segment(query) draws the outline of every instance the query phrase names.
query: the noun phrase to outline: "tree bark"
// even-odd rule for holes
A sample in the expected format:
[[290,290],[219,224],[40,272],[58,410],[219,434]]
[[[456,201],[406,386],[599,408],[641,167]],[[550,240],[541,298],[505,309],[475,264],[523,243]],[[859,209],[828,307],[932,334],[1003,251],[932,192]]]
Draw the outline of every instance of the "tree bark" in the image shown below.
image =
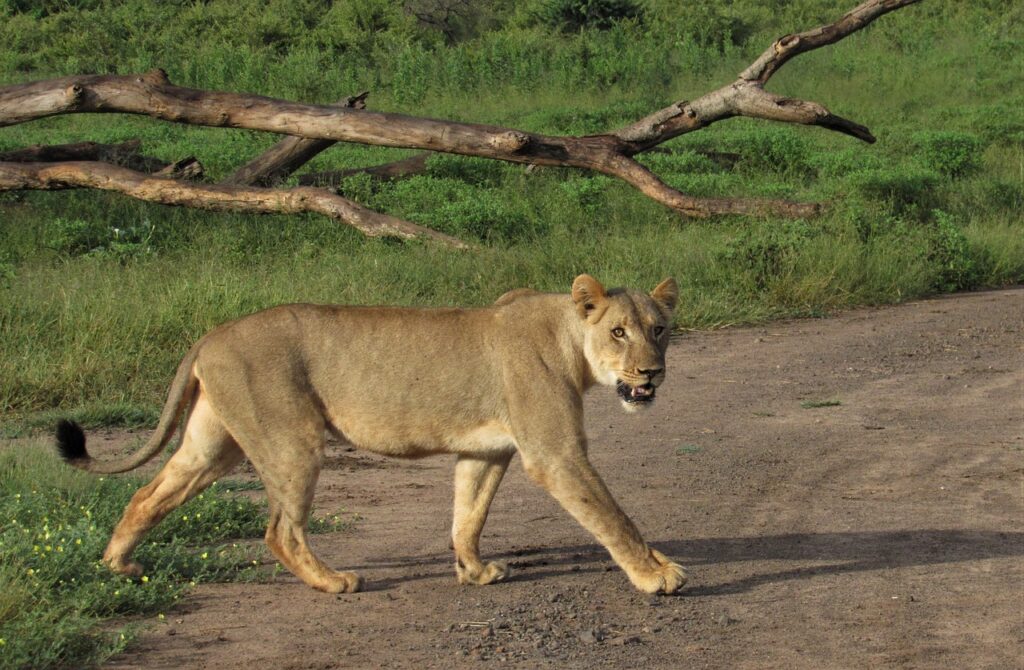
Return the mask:
[[[314,139],[299,137],[288,137],[279,142],[265,152],[242,167],[221,182],[226,185],[274,186],[282,182],[296,170],[320,153],[336,143],[332,140]],[[364,109],[367,91],[354,96],[350,96],[336,103],[334,107],[345,108]]]
[[0,162],[0,190],[32,189],[37,190],[58,190],[78,188],[92,188],[117,192],[143,201],[213,210],[267,213],[285,213],[316,212],[352,226],[370,237],[391,236],[412,239],[428,239],[458,248],[467,248],[467,244],[453,237],[393,217],[368,210],[349,200],[325,190],[309,187],[277,189],[187,183],[161,177],[156,177],[105,163],[104,162],[22,163]]
[[9,162],[48,162],[71,161],[100,161],[119,165],[143,172],[154,173],[166,168],[170,165],[164,161],[139,154],[141,140],[134,139],[116,144],[105,144],[93,142],[82,142],[58,145],[35,145],[28,147],[4,152],[0,152],[0,161]]
[[358,174],[365,173],[375,178],[383,180],[393,180],[425,172],[427,159],[431,156],[431,152],[424,152],[408,158],[376,166],[343,170],[308,173],[298,176],[299,185],[308,185],[324,187],[337,187],[346,178]]

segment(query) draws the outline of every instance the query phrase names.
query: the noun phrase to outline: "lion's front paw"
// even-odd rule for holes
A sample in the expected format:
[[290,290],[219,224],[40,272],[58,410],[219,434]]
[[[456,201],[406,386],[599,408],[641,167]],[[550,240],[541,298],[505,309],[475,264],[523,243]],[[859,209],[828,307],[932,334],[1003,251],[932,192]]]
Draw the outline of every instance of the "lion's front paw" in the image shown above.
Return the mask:
[[508,577],[510,573],[509,569],[504,563],[496,562],[490,562],[475,570],[463,565],[458,560],[455,567],[459,584],[485,585],[504,580]]
[[670,594],[674,593],[684,586],[687,580],[686,572],[682,566],[669,560],[665,555],[654,549],[650,549],[651,558],[657,563],[657,567],[641,575],[631,577],[634,584],[639,590],[649,593],[659,593]]

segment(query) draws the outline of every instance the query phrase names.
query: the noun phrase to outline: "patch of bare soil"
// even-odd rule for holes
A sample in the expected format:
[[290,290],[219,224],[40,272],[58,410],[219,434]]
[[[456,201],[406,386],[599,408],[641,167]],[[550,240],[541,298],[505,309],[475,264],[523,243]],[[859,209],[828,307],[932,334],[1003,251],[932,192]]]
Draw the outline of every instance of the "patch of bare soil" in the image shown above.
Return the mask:
[[350,531],[313,537],[315,546],[328,563],[363,573],[368,591],[337,597],[314,592],[286,573],[271,584],[229,584],[198,587],[178,609],[148,626],[136,645],[109,665],[115,668],[436,668],[469,667],[569,668],[1024,668],[1024,290],[1014,289],[927,300],[892,308],[859,310],[826,320],[799,320],[759,328],[688,334],[672,343],[668,377],[651,412],[626,416],[611,389],[595,389],[586,400],[592,459],[614,493],[654,546],[689,567],[691,582],[680,596],[652,597],[636,593],[602,548],[514,465],[501,488],[484,535],[484,551],[513,565],[512,581],[486,587],[457,586],[447,545],[452,460],[389,461],[332,445],[315,504],[324,513],[342,509],[363,519]]

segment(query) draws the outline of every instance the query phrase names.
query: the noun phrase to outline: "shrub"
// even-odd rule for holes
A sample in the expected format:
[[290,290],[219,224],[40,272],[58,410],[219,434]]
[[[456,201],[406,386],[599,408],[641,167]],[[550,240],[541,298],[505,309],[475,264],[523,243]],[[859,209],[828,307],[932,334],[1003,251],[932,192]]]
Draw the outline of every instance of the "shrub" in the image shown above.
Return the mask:
[[71,257],[89,254],[106,254],[123,261],[152,252],[156,227],[146,220],[124,227],[118,227],[94,220],[57,218],[48,227],[43,245],[62,255]]
[[883,200],[890,204],[895,211],[902,212],[917,208],[929,208],[936,199],[935,190],[940,182],[940,176],[935,172],[927,169],[910,167],[900,168],[893,167],[862,170],[850,174],[847,179],[847,183],[853,190],[869,200]]
[[611,181],[608,177],[595,177],[591,178],[578,178],[565,181],[559,184],[560,189],[576,204],[589,214],[595,214],[605,205],[605,192]]
[[618,22],[627,19],[638,20],[642,18],[642,8],[636,3],[629,0],[541,0],[530,13],[532,18],[541,25],[564,32],[578,32],[586,28],[600,29],[608,29]]
[[721,259],[748,273],[757,289],[762,290],[767,288],[772,279],[783,273],[791,256],[796,253],[810,241],[819,235],[821,231],[805,221],[763,221],[743,228],[738,236],[727,244],[721,254]]
[[934,210],[930,233],[930,252],[929,259],[937,269],[934,287],[937,291],[948,292],[972,288],[975,284],[975,265],[967,239],[961,227],[952,216],[940,210]]
[[949,177],[961,177],[977,169],[980,162],[979,157],[984,145],[977,136],[969,133],[946,131],[923,131],[912,135],[912,141],[918,152],[919,157],[927,167]]

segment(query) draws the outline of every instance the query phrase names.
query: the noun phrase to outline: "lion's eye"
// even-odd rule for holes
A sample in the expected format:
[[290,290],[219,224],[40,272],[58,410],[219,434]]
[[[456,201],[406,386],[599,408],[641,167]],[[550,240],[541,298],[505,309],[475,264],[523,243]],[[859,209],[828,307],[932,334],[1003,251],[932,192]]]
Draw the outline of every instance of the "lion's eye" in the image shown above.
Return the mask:
[[624,337],[625,333],[624,329],[621,327],[615,327],[611,332],[616,338],[620,338]]
[[654,336],[657,338],[661,336],[665,329],[663,326],[655,326],[653,330]]

